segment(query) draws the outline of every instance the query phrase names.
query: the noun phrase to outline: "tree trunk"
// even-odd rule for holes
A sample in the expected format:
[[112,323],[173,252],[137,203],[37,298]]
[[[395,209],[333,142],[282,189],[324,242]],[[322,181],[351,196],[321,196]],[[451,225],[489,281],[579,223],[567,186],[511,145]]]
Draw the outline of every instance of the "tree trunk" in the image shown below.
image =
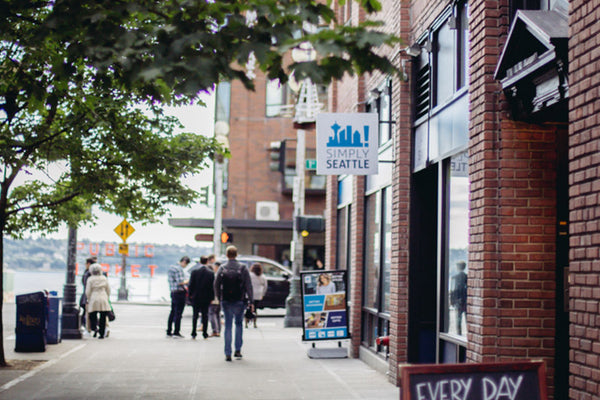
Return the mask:
[[4,280],[3,271],[4,271],[3,264],[3,237],[5,220],[3,215],[0,219],[0,367],[6,367],[7,365],[5,358],[4,346],[3,325],[3,309],[4,289],[3,284]]

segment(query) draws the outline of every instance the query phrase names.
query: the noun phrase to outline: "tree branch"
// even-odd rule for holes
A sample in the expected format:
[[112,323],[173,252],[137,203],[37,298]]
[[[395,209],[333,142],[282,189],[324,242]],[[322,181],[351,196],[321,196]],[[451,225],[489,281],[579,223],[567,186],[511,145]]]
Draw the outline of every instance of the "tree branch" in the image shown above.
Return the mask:
[[45,203],[41,203],[23,207],[17,208],[13,210],[7,211],[5,215],[8,217],[11,215],[18,213],[25,210],[30,210],[39,208],[52,207],[66,202],[71,200],[81,194],[79,192],[75,192],[71,194],[55,201]]

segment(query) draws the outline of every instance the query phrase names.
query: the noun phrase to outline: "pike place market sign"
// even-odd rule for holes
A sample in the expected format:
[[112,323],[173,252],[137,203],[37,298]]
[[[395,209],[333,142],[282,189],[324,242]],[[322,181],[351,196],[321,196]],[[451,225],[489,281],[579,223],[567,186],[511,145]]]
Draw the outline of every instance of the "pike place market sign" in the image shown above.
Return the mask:
[[373,175],[378,173],[378,115],[374,113],[322,113],[317,115],[316,123],[317,147],[317,175]]

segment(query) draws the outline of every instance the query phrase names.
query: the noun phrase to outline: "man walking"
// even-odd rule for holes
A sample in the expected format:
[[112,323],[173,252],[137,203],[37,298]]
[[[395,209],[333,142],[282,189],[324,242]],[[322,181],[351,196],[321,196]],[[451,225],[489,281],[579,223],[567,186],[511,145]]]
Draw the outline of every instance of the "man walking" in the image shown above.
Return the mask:
[[[225,318],[225,326],[224,330],[225,342],[224,348],[226,361],[231,361],[232,347],[231,343],[232,339],[232,323],[235,318],[235,350],[234,355],[237,359],[242,358],[241,350],[243,342],[243,318],[245,306],[253,297],[252,285],[250,275],[247,267],[236,260],[237,254],[237,249],[234,245],[226,248],[226,254],[228,261],[221,266],[218,271],[215,279],[214,288],[217,298],[220,299]],[[250,301],[249,307],[253,308]]]
[[214,272],[206,265],[207,257],[203,256],[202,255],[201,260],[202,265],[191,272],[189,283],[189,295],[193,308],[192,331],[191,337],[195,340],[197,326],[198,314],[201,313],[201,319],[203,335],[204,339],[205,339],[209,336],[207,332],[208,328],[208,317],[209,305],[214,298]]
[[[183,337],[180,333],[180,328],[182,316],[185,305],[186,293],[185,287],[186,283],[184,269],[190,264],[190,257],[184,256],[180,260],[178,265],[171,266],[168,271],[168,280],[171,292],[171,309],[168,320],[167,335],[179,338]],[[174,324],[174,331],[172,329]]]

